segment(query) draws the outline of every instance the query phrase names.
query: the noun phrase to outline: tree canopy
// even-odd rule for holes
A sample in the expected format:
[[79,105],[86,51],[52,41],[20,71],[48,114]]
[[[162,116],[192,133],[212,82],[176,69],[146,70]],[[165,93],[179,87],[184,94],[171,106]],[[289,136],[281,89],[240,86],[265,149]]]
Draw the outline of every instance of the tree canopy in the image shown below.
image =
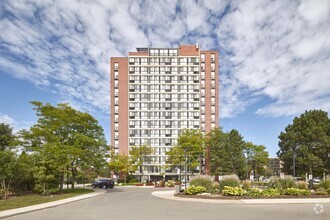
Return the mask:
[[183,165],[185,160],[184,155],[186,149],[187,161],[187,169],[192,173],[196,167],[200,166],[201,160],[205,153],[205,139],[203,134],[200,130],[196,129],[186,129],[181,132],[178,138],[178,145],[173,147],[169,152],[167,152],[168,157],[167,162],[169,164],[173,167],[174,166],[179,166]]
[[2,123],[0,123],[0,185],[1,187],[4,191],[4,197],[5,201],[7,199],[7,195],[10,189],[11,185],[17,166],[17,157],[15,153],[12,148],[15,137],[12,131],[12,129],[9,125]]
[[307,173],[320,176],[321,176],[323,172],[329,173],[330,169],[330,121],[328,117],[328,113],[321,110],[312,110],[310,111],[306,111],[298,117],[294,117],[293,123],[288,125],[285,129],[285,131],[280,133],[279,138],[279,148],[278,155],[284,163],[284,171],[291,174],[293,167],[293,152],[295,155],[295,163],[296,175],[303,176]]
[[245,166],[245,160],[243,152],[244,148],[244,143],[243,138],[238,131],[234,129],[227,133],[223,132],[221,128],[216,128],[211,130],[208,136],[207,140],[207,144],[210,148],[211,158],[211,173],[215,175],[236,174],[243,178],[245,171],[244,173]]
[[105,160],[109,149],[106,143],[102,127],[98,123],[90,114],[81,112],[74,109],[67,104],[59,104],[56,106],[39,102],[31,102],[34,106],[38,120],[37,124],[33,125],[29,130],[24,130],[20,132],[22,143],[26,150],[36,154],[39,158],[37,163],[41,163],[36,173],[43,184],[48,180],[61,178],[61,186],[63,186],[64,174],[70,171],[72,178],[72,187],[74,187],[74,181],[79,168],[87,165],[96,169],[106,163]]

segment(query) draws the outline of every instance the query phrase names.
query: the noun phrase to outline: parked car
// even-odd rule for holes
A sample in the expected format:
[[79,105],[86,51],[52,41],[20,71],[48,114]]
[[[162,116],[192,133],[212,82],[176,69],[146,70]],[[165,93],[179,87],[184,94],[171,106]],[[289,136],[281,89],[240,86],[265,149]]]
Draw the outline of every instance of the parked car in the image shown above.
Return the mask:
[[321,180],[318,178],[314,178],[313,181],[314,184],[319,184]]
[[304,182],[307,180],[304,178],[300,177],[296,177],[294,178],[296,182]]
[[93,189],[94,188],[113,188],[115,184],[113,183],[115,182],[109,179],[100,179],[96,181],[92,184]]

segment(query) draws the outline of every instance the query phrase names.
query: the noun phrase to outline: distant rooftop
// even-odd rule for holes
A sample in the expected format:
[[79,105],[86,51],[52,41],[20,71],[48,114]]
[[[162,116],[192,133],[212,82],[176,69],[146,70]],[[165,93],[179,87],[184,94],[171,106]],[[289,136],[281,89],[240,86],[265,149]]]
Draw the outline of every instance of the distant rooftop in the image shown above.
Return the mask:
[[142,48],[136,48],[138,52],[148,52],[149,48],[143,47],[144,48],[140,47]]

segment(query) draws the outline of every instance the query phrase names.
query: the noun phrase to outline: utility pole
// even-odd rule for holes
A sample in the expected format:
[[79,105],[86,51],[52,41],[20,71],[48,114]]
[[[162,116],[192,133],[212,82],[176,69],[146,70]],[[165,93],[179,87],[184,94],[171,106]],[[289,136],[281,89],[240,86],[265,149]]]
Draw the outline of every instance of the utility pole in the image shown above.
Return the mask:
[[185,191],[186,189],[187,175],[187,149],[185,146],[184,150],[185,160]]
[[293,147],[293,177],[295,178],[296,177],[295,174],[295,150]]

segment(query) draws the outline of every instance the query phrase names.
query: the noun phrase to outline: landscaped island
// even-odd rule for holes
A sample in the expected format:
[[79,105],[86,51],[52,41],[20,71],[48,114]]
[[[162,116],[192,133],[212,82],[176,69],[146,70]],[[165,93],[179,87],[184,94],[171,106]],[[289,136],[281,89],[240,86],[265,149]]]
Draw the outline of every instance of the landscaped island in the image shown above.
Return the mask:
[[224,176],[220,182],[213,182],[212,178],[208,176],[199,176],[191,179],[188,187],[182,192],[174,195],[180,197],[213,199],[246,199],[265,198],[269,199],[274,198],[330,198],[330,180],[322,181],[319,185],[315,186],[311,189],[309,189],[305,181],[296,182],[292,177],[286,177],[282,179],[275,177],[271,177],[267,183],[255,183],[245,180],[240,182],[238,177],[235,175],[230,175],[228,176]]

